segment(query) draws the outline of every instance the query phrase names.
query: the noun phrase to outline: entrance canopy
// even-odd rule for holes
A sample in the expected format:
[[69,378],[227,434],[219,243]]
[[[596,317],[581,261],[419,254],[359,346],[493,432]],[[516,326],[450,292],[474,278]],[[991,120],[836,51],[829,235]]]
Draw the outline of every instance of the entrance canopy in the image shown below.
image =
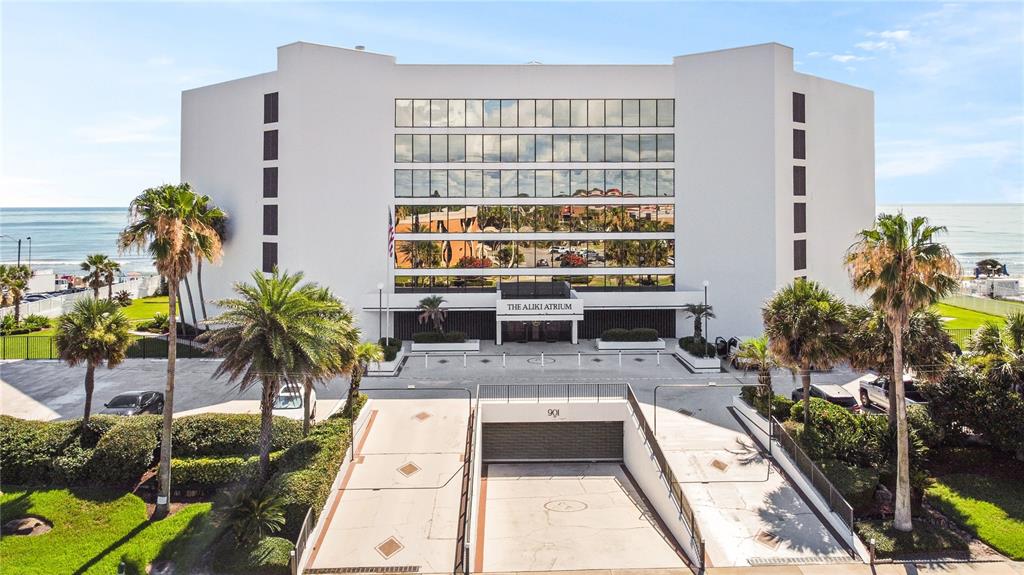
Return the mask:
[[578,322],[584,320],[584,300],[578,298],[558,299],[509,299],[501,298],[496,301],[496,313],[497,331],[496,344],[501,345],[502,322],[571,322],[571,343],[578,343]]

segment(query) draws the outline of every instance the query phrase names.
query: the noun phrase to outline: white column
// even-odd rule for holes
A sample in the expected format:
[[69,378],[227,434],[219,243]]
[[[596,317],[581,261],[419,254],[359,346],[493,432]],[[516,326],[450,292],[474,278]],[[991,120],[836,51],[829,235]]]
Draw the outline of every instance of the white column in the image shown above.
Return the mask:
[[578,344],[578,320],[574,319],[572,321],[571,342],[574,344]]
[[496,345],[502,345],[502,323],[500,319],[496,319],[496,338],[495,336]]

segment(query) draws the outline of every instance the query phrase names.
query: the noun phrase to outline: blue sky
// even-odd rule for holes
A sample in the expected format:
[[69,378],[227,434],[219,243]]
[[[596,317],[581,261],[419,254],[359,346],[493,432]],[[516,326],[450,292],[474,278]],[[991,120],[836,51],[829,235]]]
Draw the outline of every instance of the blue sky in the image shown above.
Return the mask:
[[875,90],[876,102],[877,199],[879,203],[953,202],[1024,202],[1024,3],[798,3],[556,4],[153,3],[4,3],[0,5],[2,70],[2,206],[121,206],[145,187],[178,179],[180,90],[273,70],[277,46],[299,40],[343,46],[363,44],[373,51],[394,54],[400,63],[669,63],[674,55],[773,41],[794,47],[797,70]]

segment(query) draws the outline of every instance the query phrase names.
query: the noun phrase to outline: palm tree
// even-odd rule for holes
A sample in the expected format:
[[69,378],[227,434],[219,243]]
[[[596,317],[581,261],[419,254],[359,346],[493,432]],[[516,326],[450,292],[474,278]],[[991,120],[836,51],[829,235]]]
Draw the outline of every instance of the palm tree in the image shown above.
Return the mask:
[[84,278],[87,284],[93,291],[94,298],[98,299],[99,295],[99,291],[108,275],[112,275],[110,268],[112,262],[108,256],[104,254],[93,254],[85,256],[87,257],[80,265],[81,270],[87,272]]
[[108,300],[114,299],[112,289],[117,272],[121,271],[121,265],[117,262],[113,260],[109,260],[105,270],[104,278],[107,284],[108,290]]
[[732,359],[742,368],[746,370],[758,370],[758,394],[770,400],[774,395],[772,384],[771,370],[778,365],[770,347],[768,337],[763,336],[743,341],[733,354]]
[[[197,199],[197,212],[200,220],[210,226],[216,233],[220,242],[223,243],[226,234],[227,218],[227,213],[213,204],[209,196],[203,195]],[[202,257],[197,256],[196,261],[196,280],[202,316],[204,320],[208,319],[203,290],[202,277]]]
[[443,297],[434,295],[425,297],[420,300],[418,307],[421,312],[418,318],[420,325],[429,321],[433,324],[435,331],[443,334],[443,322],[445,321],[447,310],[441,305],[446,302]]
[[1006,335],[1009,340],[1013,350],[1019,353],[1024,351],[1024,312],[1016,312],[1008,315],[1005,320],[1004,329]]
[[352,412],[358,398],[360,385],[362,376],[366,373],[371,362],[380,362],[383,358],[383,350],[379,344],[370,342],[364,342],[356,345],[354,361],[351,370],[351,375],[348,396],[348,401],[345,407],[345,413],[351,416]]
[[946,246],[935,241],[936,236],[945,231],[944,227],[930,225],[925,217],[914,217],[908,221],[901,212],[894,215],[880,214],[873,228],[860,231],[857,242],[847,251],[846,262],[856,291],[869,291],[872,304],[883,312],[893,340],[893,385],[895,389],[897,436],[897,477],[894,528],[906,532],[912,531],[909,454],[909,432],[906,415],[905,392],[903,380],[903,335],[914,312],[927,308],[958,288],[959,265]]
[[56,346],[61,359],[67,363],[69,367],[74,367],[82,363],[86,364],[84,413],[82,421],[83,428],[87,425],[90,417],[96,367],[105,365],[112,369],[124,360],[131,342],[129,321],[122,311],[120,305],[110,299],[102,300],[85,298],[76,301],[72,311],[60,317],[55,338]]
[[14,305],[14,320],[16,325],[20,320],[20,305],[25,292],[28,286],[28,283],[32,276],[32,270],[26,265],[0,265],[0,289],[4,290],[3,299],[5,304]]
[[316,296],[321,301],[331,304],[326,316],[339,324],[338,340],[334,343],[337,353],[322,358],[318,361],[306,360],[308,373],[301,380],[303,388],[303,436],[308,435],[311,425],[311,402],[312,390],[317,383],[323,384],[335,377],[349,374],[356,363],[356,352],[360,337],[360,331],[355,327],[351,311],[326,288],[321,288]]
[[713,311],[713,306],[701,303],[687,304],[682,307],[682,311],[688,315],[694,317],[694,326],[693,335],[694,341],[699,341],[703,339],[703,335],[702,322],[704,318],[714,319],[716,317]]
[[810,422],[809,396],[811,381],[811,368],[828,369],[846,356],[847,347],[845,333],[846,303],[816,282],[799,279],[778,291],[762,308],[762,317],[770,349],[780,364],[797,370],[802,380],[805,424]]
[[268,477],[274,402],[282,385],[289,382],[298,383],[306,379],[323,377],[329,366],[339,365],[339,348],[351,329],[351,324],[337,319],[343,308],[337,299],[324,297],[322,288],[311,282],[299,285],[303,278],[303,273],[289,274],[275,269],[269,277],[257,270],[252,275],[253,284],[239,283],[233,287],[239,297],[216,301],[226,311],[209,321],[216,327],[205,335],[210,347],[223,360],[214,373],[214,377],[226,376],[242,392],[257,384],[261,386],[261,420],[259,440],[259,476],[264,481]]
[[177,308],[179,282],[189,273],[196,253],[209,261],[218,261],[222,251],[218,234],[196,215],[196,195],[187,182],[179,185],[165,185],[145,190],[131,202],[129,210],[130,223],[120,234],[118,242],[120,251],[148,251],[153,258],[156,269],[166,280],[168,292],[168,319],[169,323],[167,361],[167,375],[160,456],[159,479],[160,486],[155,516],[164,517],[169,510],[170,489],[171,433],[172,429],[174,381],[177,344]]

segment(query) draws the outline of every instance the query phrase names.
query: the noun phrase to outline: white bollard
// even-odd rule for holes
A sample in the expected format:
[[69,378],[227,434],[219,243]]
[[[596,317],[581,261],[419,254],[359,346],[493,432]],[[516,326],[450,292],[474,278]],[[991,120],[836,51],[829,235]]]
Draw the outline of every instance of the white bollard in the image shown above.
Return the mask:
[[618,351],[618,364],[620,368],[622,364],[622,350]]
[[658,366],[660,366],[660,350],[658,351],[656,351],[657,363]]
[[427,368],[428,366],[428,354],[426,353],[424,353],[424,367]]
[[464,352],[464,358],[463,364],[464,368],[467,367],[467,353]]
[[578,367],[581,367],[581,352],[578,352]]
[[543,351],[541,354],[541,367],[544,367],[545,362],[544,353]]
[[502,364],[503,368],[506,367],[506,354],[504,351],[502,354]]

